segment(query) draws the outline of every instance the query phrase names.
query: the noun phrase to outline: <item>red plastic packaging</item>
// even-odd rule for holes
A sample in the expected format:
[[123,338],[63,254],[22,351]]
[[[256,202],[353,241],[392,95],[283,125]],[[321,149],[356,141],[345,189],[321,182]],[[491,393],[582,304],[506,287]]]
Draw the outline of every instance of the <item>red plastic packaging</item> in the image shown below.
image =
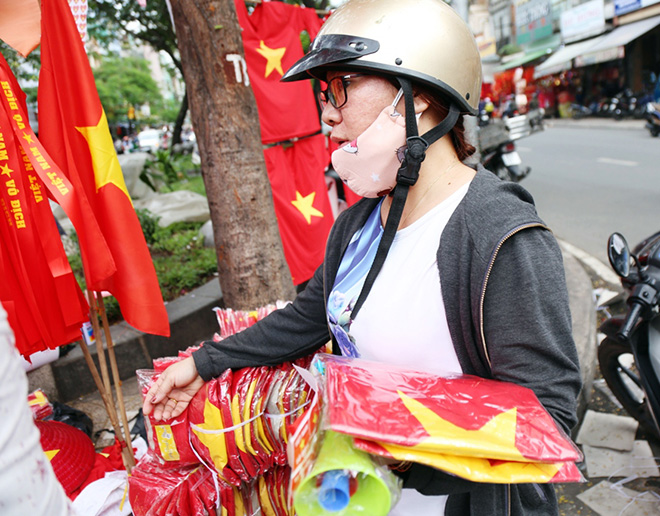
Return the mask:
[[[151,451],[144,455],[133,470],[129,480],[129,499],[134,516],[188,516],[194,514],[203,514],[216,515],[215,506],[218,496],[215,490],[212,474],[208,469],[199,465],[164,469],[160,459]],[[205,493],[206,499],[199,497],[200,493]]]

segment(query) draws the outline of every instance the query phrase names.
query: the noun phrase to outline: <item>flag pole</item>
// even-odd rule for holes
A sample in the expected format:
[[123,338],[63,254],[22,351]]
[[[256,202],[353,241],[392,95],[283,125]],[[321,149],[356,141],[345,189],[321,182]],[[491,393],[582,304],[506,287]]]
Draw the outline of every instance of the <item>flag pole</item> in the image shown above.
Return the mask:
[[103,383],[86,343],[84,339],[80,341],[80,346],[87,364],[104,404],[107,413],[110,419],[115,434],[119,440],[122,451],[122,458],[125,466],[128,472],[130,465],[130,461],[127,456],[126,450],[127,446],[120,431],[120,426],[115,412],[114,414],[110,407],[109,395],[105,390]]
[[120,444],[122,453],[122,458],[126,469],[129,474],[135,463],[129,433],[128,444],[122,432],[117,416],[117,412],[112,393],[107,365],[99,328],[98,319],[98,314],[94,292],[88,289],[87,291],[90,308],[90,317],[96,339],[97,356],[101,370],[101,376],[93,361],[85,342],[80,343],[86,360],[95,382],[103,400],[106,411],[109,417],[116,437]]
[[[98,359],[104,386],[107,393],[112,393],[108,368],[102,341],[100,338],[100,330],[98,322],[98,312],[94,292],[88,289],[87,293],[90,309],[90,318],[92,323],[94,334],[96,337],[96,346]],[[111,405],[114,410],[114,399],[111,399]]]
[[[101,292],[96,292],[98,309],[100,315],[106,341],[106,345],[111,366],[111,370],[117,398],[119,412],[122,422],[125,436],[127,441],[131,442],[127,414],[122,389],[122,382],[119,374],[116,356],[114,348],[114,343],[111,334],[102,294]],[[131,468],[135,466],[135,460],[132,445],[128,447],[131,460]],[[127,468],[129,474],[131,470]]]

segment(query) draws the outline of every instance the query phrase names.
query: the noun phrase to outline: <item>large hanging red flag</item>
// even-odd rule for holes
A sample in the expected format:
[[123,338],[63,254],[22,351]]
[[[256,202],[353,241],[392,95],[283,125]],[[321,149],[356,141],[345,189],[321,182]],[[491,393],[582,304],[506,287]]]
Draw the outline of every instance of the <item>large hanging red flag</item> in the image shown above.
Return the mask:
[[326,240],[333,222],[333,217],[324,177],[324,171],[328,164],[324,135],[316,135],[299,141],[289,146],[274,146],[263,151],[273,194],[274,206],[285,256],[295,285],[299,285],[311,278],[315,270],[323,262]]
[[307,31],[313,40],[322,23],[315,10],[280,2],[264,2],[257,5],[252,14],[248,14],[244,0],[235,0],[238,20],[242,30],[242,36],[250,83],[254,93],[259,113],[262,143],[272,143],[312,134],[320,130],[319,116],[310,81],[302,81],[291,83],[279,82],[282,76],[303,54],[300,38],[301,31]]
[[[107,290],[117,298],[124,318],[130,324],[143,332],[169,336],[169,322],[153,265],[140,225],[127,190],[113,144],[105,114],[99,99],[91,69],[73,17],[66,0],[42,0],[42,15],[41,67],[38,92],[39,114],[39,137],[46,149],[68,177],[76,190],[85,194],[105,239],[98,240],[85,238],[77,227],[82,252],[88,254],[90,258],[86,271],[88,287],[96,291]],[[109,247],[116,269],[111,275],[96,274],[93,258],[96,246]]]

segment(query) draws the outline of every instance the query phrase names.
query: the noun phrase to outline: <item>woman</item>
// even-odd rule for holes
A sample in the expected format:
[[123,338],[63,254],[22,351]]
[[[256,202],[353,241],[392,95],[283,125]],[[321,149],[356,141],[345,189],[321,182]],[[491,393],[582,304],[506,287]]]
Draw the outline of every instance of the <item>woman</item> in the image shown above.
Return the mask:
[[[218,376],[226,368],[277,364],[311,354],[332,338],[334,352],[441,373],[463,373],[512,382],[531,388],[561,427],[567,431],[576,423],[575,410],[580,381],[561,255],[553,236],[536,214],[531,196],[520,186],[501,181],[478,165],[475,169],[462,163],[475,149],[464,140],[463,114],[476,114],[481,82],[480,57],[472,33],[458,15],[441,0],[349,0],[327,20],[307,55],[289,70],[283,80],[298,80],[314,76],[325,82],[322,119],[332,128],[331,137],[340,147],[332,156],[337,173],[355,190],[366,198],[339,216],[329,237],[324,263],[295,302],[241,333],[217,344],[207,343],[191,357],[169,368],[148,392],[144,413],[166,418],[180,414],[205,380]],[[510,486],[472,483],[415,463],[403,474],[405,493],[392,514],[438,515],[557,514],[557,503],[552,486],[529,484]]]

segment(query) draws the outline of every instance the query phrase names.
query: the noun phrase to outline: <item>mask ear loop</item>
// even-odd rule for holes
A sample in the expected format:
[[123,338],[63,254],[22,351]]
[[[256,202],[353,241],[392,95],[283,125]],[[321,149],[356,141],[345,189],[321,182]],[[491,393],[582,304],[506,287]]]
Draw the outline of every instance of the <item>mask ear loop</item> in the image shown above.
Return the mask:
[[[403,96],[404,92],[403,88],[400,88],[396,96],[391,105],[394,107],[394,111],[391,116],[402,116],[402,115],[396,108],[400,100]],[[415,114],[417,122],[420,118],[422,114],[422,112]]]
[[398,104],[404,93],[403,89],[401,87],[391,105],[394,107],[394,112],[393,114],[400,115],[402,114],[397,111],[396,107]]

